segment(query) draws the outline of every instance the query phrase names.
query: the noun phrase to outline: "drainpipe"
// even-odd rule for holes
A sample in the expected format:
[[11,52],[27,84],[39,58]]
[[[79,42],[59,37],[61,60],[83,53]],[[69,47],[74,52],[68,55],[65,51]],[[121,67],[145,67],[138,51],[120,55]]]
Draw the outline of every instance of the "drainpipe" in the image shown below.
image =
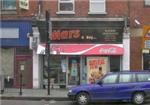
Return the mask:
[[130,69],[130,35],[129,24],[128,17],[125,17],[124,23],[125,21],[124,26],[123,39],[124,52],[123,57],[123,70],[125,70],[129,71]]

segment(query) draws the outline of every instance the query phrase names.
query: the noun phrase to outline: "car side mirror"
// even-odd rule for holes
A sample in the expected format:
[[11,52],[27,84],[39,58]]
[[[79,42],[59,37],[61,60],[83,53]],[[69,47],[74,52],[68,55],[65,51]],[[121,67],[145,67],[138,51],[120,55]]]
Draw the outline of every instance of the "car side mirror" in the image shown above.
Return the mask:
[[102,85],[103,83],[104,82],[100,81],[96,84]]

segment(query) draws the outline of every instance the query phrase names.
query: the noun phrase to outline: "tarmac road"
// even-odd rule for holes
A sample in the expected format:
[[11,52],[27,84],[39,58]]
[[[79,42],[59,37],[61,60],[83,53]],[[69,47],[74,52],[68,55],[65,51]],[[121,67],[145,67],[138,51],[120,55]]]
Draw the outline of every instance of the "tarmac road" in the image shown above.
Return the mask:
[[[76,105],[76,103],[69,101],[58,101],[52,100],[48,101],[44,100],[35,101],[29,100],[1,100],[1,104],[0,105]],[[92,103],[89,105],[134,105],[132,103],[124,102],[111,102],[107,103]],[[145,104],[142,105],[150,105],[150,103],[148,102],[145,103]]]

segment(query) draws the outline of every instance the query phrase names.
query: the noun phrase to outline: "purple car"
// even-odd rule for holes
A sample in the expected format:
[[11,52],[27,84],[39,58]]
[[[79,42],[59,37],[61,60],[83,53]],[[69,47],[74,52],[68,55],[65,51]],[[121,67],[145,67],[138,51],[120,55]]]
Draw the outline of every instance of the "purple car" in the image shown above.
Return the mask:
[[144,103],[145,99],[148,97],[150,97],[150,71],[141,71],[133,72],[129,71],[125,71],[123,72],[119,72],[109,73],[104,76],[103,77],[101,80],[97,81],[97,83],[93,84],[79,85],[81,86],[72,87],[70,90],[69,88],[68,97],[71,99],[75,101],[80,105],[86,105],[91,102],[102,101],[102,100],[109,101],[117,101],[121,100],[126,101],[131,101],[135,104],[139,105]]

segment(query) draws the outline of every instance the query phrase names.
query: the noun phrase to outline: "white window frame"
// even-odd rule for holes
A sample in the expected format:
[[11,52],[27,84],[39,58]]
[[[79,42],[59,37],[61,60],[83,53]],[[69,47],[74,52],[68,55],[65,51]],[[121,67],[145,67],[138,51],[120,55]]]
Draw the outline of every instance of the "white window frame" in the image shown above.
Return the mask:
[[[89,14],[106,14],[106,0],[89,0]],[[94,11],[92,11],[92,3],[93,5],[96,4],[100,4],[100,5],[104,4],[103,7],[104,7],[101,11],[101,9]],[[100,6],[100,8],[101,8],[101,7]],[[103,11],[102,12],[102,10],[103,10]]]
[[150,0],[144,0],[144,5],[150,7]]
[[[75,9],[75,0],[66,0],[68,1],[64,0],[58,0],[58,10],[57,14],[74,14],[75,12],[74,13]],[[71,11],[66,11],[60,10],[60,3],[72,3],[73,4],[73,8],[72,6],[73,10]]]
[[[1,2],[1,8],[2,10],[16,10],[17,9],[17,4],[15,4],[15,6],[12,6],[12,7],[7,8],[5,6],[3,6],[3,2],[6,2],[5,0],[1,0],[0,2]],[[15,1],[16,2],[16,0]],[[7,2],[9,2],[7,1]]]

